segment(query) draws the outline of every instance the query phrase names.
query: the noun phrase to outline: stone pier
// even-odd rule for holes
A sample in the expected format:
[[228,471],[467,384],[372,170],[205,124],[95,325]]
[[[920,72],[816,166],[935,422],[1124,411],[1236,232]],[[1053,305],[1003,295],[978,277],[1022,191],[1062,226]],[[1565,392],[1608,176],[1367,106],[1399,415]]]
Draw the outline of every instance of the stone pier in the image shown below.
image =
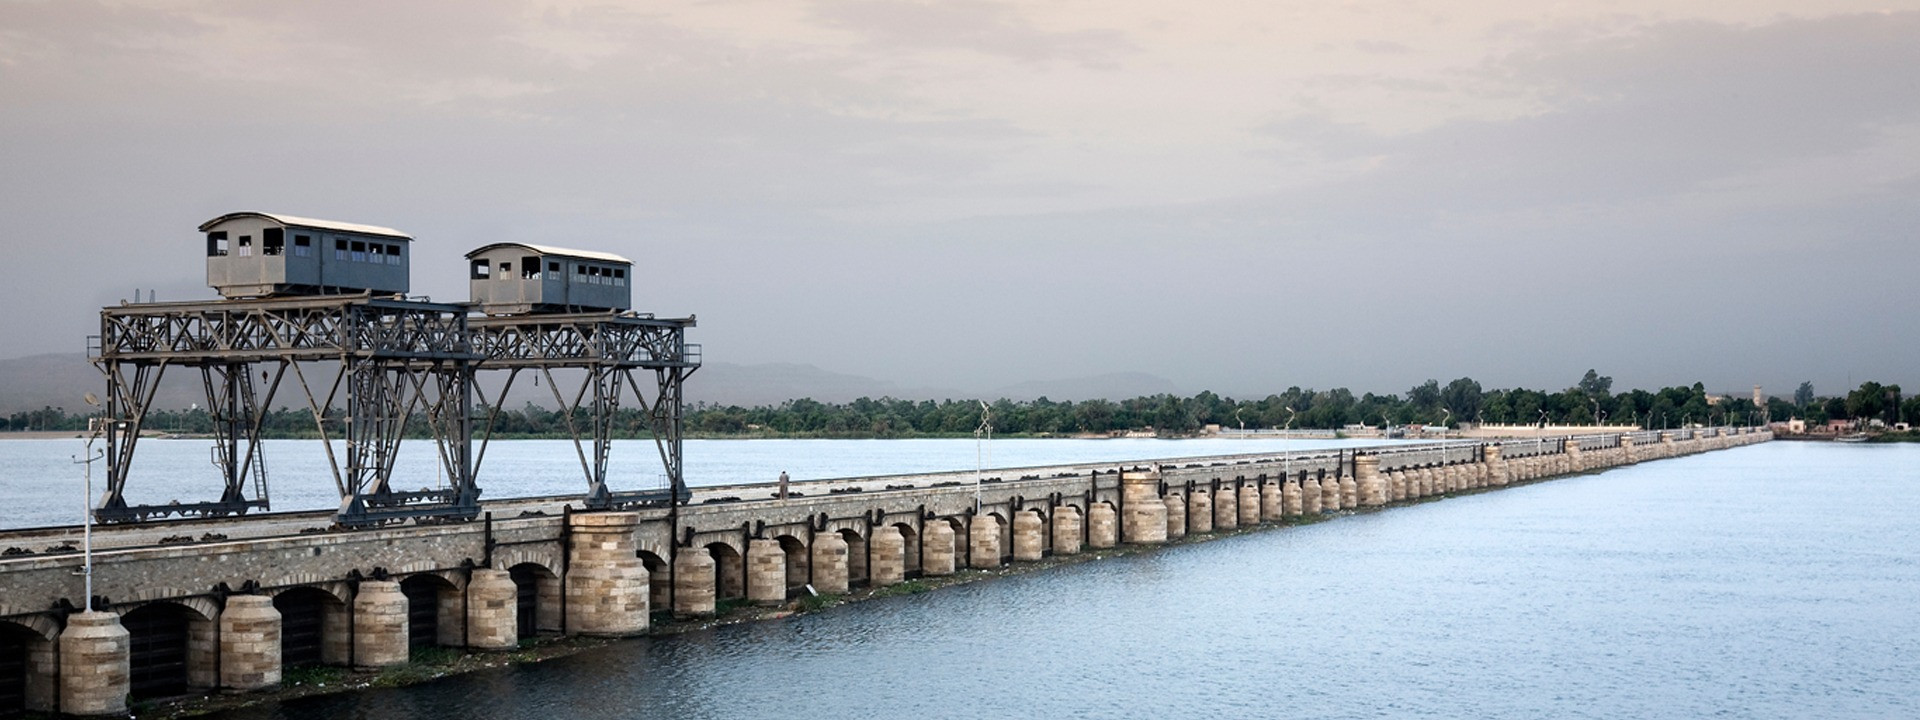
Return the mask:
[[68,615],[66,628],[59,637],[59,710],[65,714],[93,716],[126,714],[130,680],[129,658],[130,650],[129,634],[119,621],[119,615],[110,612],[94,611]]
[[1167,507],[1160,494],[1161,474],[1157,471],[1132,470],[1121,473],[1121,487],[1126,516],[1124,526],[1124,542],[1138,544],[1164,543],[1168,538]]
[[570,540],[571,566],[566,580],[567,626],[571,633],[598,636],[623,636],[645,631],[649,623],[650,576],[638,559],[633,533],[640,521],[636,513],[573,514]]

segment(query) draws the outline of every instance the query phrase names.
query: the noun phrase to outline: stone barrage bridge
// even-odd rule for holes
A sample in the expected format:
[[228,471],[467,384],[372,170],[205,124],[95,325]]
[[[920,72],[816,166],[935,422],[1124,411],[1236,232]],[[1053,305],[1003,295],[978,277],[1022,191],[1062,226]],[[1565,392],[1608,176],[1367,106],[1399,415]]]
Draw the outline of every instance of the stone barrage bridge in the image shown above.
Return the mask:
[[[1490,442],[1459,442],[1200,458],[1141,465],[1085,464],[997,471],[976,484],[974,472],[799,482],[781,499],[769,484],[703,488],[679,509],[580,512],[527,500],[492,503],[482,521],[226,538],[268,518],[229,519],[191,526],[227,528],[190,543],[145,545],[130,540],[154,526],[109,527],[96,532],[93,611],[84,610],[80,554],[0,557],[0,711],[52,710],[81,715],[123,714],[127,700],[209,690],[243,691],[277,687],[284,667],[319,664],[375,668],[405,664],[412,650],[433,646],[502,651],[535,634],[621,636],[644,632],[657,612],[684,619],[712,615],[723,600],[775,606],[809,590],[833,594],[974,568],[993,568],[1128,543],[1147,544],[1313,515],[1368,508],[1770,440],[1764,431],[1714,428]],[[35,535],[33,531],[0,532],[0,545]]]

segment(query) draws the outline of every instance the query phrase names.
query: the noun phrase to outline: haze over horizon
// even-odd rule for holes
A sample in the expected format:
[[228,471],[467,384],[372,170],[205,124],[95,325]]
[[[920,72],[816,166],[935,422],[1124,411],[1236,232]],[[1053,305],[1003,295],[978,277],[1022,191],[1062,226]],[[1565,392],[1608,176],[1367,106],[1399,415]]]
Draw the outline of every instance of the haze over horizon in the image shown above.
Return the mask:
[[1259,397],[1293,385],[1398,394],[1425,380],[1471,376],[1487,387],[1566,388],[1593,367],[1623,388],[1691,384],[1788,396],[1803,379],[1830,395],[1868,379],[1920,388],[1909,308],[1920,250],[1920,0],[1896,2],[1404,2],[1178,6],[1167,2],[470,2],[293,4],[195,1],[0,0],[0,230],[10,281],[0,286],[0,359],[80,350],[102,307],[152,287],[163,301],[208,298],[198,223],[229,211],[260,210],[390,226],[414,235],[413,293],[465,300],[464,251],[493,242],[532,242],[615,252],[634,259],[636,310],[700,319],[690,336],[713,362],[797,363],[917,388],[984,389],[1117,373],[1148,373],[1193,391]]

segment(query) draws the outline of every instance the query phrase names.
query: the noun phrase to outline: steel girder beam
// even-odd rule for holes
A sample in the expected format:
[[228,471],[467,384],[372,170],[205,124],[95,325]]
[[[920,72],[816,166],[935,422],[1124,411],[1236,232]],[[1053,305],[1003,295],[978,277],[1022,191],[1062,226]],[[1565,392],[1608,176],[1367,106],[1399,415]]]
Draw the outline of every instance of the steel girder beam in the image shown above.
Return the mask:
[[[292,370],[319,432],[342,500],[337,522],[351,527],[412,518],[471,518],[479,512],[470,459],[472,370],[475,362],[462,306],[354,295],[280,299],[122,305],[101,310],[102,329],[91,360],[107,378],[106,426],[108,486],[97,513],[104,521],[135,521],[168,516],[225,515],[267,506],[265,463],[259,442],[260,427],[287,370]],[[124,497],[133,451],[162,374],[173,365],[199,368],[215,428],[214,464],[222,468],[224,487],[219,501],[145,506],[128,505]],[[443,479],[441,487],[399,492],[390,486],[393,459],[408,418],[422,411],[434,436]],[[323,396],[317,397],[305,370],[323,362],[337,369]],[[258,398],[251,377],[254,365],[275,365],[266,398]],[[347,440],[344,467],[331,442],[336,434]],[[337,417],[334,404],[345,386],[347,413]]]
[[[676,504],[689,498],[683,478],[683,381],[701,365],[700,347],[685,342],[685,329],[695,325],[695,319],[664,319],[616,313],[502,316],[470,319],[475,349],[487,356],[481,368],[507,370],[507,379],[489,409],[478,458],[482,461],[503,401],[521,370],[537,370],[545,379],[568,426],[587,484],[584,505],[595,509]],[[617,491],[608,484],[607,475],[615,417],[628,391],[646,418],[661,460],[666,488]],[[564,394],[551,371],[556,369],[584,370],[585,376],[570,397]],[[637,372],[652,370],[651,394],[636,377]]]

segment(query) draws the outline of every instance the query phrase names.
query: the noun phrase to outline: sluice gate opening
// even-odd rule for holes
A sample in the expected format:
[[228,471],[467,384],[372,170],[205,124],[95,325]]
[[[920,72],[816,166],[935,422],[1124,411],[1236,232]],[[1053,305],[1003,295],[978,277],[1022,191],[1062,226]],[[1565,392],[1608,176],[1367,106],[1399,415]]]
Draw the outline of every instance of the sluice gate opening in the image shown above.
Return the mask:
[[38,637],[32,632],[9,623],[0,623],[0,717],[8,717],[27,710],[27,688],[32,646]]
[[281,615],[281,658],[284,667],[291,667],[323,664],[326,660],[325,644],[328,614],[345,612],[343,604],[330,594],[316,588],[302,587],[288,590],[274,597],[273,606]]
[[125,614],[120,620],[128,633],[129,647],[129,695],[135,699],[175,696],[187,693],[190,689],[189,655],[192,623],[195,619],[192,610],[176,604],[160,602],[144,605]]

